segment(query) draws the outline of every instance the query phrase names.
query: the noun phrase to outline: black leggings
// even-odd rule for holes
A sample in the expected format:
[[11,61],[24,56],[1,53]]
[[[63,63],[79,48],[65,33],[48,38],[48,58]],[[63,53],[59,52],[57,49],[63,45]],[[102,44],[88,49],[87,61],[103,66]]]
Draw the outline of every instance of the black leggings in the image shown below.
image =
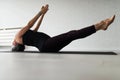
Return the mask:
[[70,43],[74,40],[87,37],[88,36],[96,32],[95,26],[93,25],[79,30],[73,30],[63,34],[61,34],[57,36],[49,38],[44,44],[41,50],[41,52],[57,52]]

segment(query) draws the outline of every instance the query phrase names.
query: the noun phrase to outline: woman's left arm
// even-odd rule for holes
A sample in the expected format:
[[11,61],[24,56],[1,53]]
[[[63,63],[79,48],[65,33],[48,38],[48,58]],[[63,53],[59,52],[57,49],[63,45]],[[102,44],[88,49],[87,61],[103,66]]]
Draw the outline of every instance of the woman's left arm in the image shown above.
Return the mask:
[[43,13],[40,18],[34,30],[32,30],[37,32],[43,20],[44,16],[48,10],[49,5],[46,5],[46,6],[42,8],[42,13]]
[[44,16],[44,15],[43,13],[39,20],[34,30],[33,31],[37,32],[43,20]]

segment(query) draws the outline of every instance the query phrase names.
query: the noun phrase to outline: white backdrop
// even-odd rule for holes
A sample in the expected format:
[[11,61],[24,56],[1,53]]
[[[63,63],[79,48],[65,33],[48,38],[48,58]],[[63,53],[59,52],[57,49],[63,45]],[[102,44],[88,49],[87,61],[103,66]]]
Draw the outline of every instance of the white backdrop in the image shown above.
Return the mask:
[[49,10],[45,17],[40,29],[38,30],[48,34],[51,36],[53,36],[66,32],[70,30],[79,29],[93,24],[101,20],[116,14],[116,18],[115,21],[110,27],[107,31],[100,31],[93,35],[84,39],[77,40],[72,42],[70,45],[66,46],[63,50],[82,51],[109,51],[120,50],[120,27],[119,18],[120,20],[119,13],[120,15],[119,11],[120,5],[119,6],[120,0],[0,0],[0,27],[20,27],[26,25],[29,20],[40,10],[41,6],[45,4],[49,4],[50,5]]

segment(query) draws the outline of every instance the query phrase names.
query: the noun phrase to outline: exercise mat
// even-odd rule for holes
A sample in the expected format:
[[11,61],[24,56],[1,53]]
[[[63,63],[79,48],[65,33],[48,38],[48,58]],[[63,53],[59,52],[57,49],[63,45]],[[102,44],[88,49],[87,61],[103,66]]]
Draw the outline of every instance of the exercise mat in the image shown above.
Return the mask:
[[50,53],[55,54],[84,54],[88,55],[86,54],[90,55],[88,54],[93,55],[117,55],[117,53],[113,52],[103,52],[89,51],[67,51],[53,52],[44,52],[34,51],[30,51],[18,52],[4,51],[0,51],[0,53],[35,53],[48,54],[52,54]]

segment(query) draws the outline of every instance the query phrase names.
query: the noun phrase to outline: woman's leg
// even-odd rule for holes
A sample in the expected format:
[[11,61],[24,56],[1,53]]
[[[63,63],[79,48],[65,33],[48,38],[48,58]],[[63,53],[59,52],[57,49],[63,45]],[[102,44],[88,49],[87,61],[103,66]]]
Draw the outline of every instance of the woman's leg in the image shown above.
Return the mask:
[[96,24],[79,30],[73,30],[69,32],[56,36],[51,38],[47,40],[43,47],[41,51],[44,52],[57,52],[67,45],[74,40],[87,37],[88,36],[89,36],[99,30],[106,30],[110,24],[114,21],[115,16],[111,17],[113,18],[109,18],[100,22]]
[[57,36],[51,38],[46,41],[41,51],[42,52],[57,52],[67,45],[74,40],[86,37],[96,32],[94,25],[93,25],[89,27],[88,27],[78,30],[73,30],[63,34],[61,34]]

